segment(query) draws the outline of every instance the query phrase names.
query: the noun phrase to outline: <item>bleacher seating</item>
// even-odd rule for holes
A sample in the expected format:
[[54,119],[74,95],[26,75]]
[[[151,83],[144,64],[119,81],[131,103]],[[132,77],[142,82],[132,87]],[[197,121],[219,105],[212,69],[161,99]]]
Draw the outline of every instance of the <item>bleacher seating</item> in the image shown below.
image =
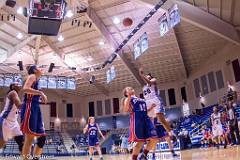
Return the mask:
[[[204,115],[202,116],[201,117],[203,121],[202,122],[200,125],[192,130],[191,131],[191,140],[193,145],[197,145],[200,144],[201,138],[202,140],[203,135],[201,131],[201,127],[204,125],[208,127],[208,128],[210,127],[209,123],[209,119],[211,115],[213,112],[213,106],[209,106],[211,107],[207,107],[203,109]],[[238,104],[235,108],[236,114],[237,112],[238,120],[240,120],[240,104]],[[224,108],[219,108],[222,109]]]
[[[60,133],[58,132],[51,131],[47,131],[47,138],[46,143],[43,149],[43,154],[46,155],[56,156],[63,155],[61,156],[66,155],[68,154],[64,145],[62,142],[62,137]],[[4,156],[9,155],[19,155],[19,151],[17,143],[13,140],[10,140],[6,145],[6,146],[3,150],[1,154]],[[57,146],[60,144],[62,149],[60,153],[57,153]]]

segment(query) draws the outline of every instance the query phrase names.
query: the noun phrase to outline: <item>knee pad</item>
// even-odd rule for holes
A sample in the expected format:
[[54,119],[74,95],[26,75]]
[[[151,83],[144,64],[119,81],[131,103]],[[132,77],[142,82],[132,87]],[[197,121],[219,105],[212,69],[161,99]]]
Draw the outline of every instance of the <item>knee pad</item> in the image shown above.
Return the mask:
[[24,136],[22,135],[18,136],[17,136],[14,138],[17,144],[18,144],[19,150],[21,153],[22,151],[22,150],[24,143]]
[[46,137],[44,136],[42,136],[37,139],[37,144],[39,148],[43,148],[44,144],[45,146]]

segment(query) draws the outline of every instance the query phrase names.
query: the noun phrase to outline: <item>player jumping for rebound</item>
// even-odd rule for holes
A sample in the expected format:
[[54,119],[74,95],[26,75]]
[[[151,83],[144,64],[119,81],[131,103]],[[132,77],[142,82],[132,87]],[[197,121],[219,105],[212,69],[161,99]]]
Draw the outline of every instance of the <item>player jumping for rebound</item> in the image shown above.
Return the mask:
[[[171,128],[170,127],[169,123],[166,121],[165,116],[165,111],[164,104],[162,99],[159,95],[157,84],[157,80],[151,74],[145,75],[144,74],[142,69],[139,69],[139,73],[140,75],[146,83],[146,84],[143,88],[143,92],[144,98],[146,101],[147,106],[148,110],[148,114],[151,119],[155,119],[153,118],[157,117],[158,121],[162,124],[170,137],[175,141],[176,141],[176,137],[175,137]],[[174,152],[173,154],[175,156],[176,156]]]
[[98,124],[95,123],[95,121],[94,117],[89,117],[88,122],[88,123],[85,127],[83,131],[84,133],[84,134],[88,132],[88,138],[89,148],[90,160],[93,160],[92,156],[94,155],[94,147],[96,148],[100,157],[100,160],[103,160],[103,158],[100,146],[99,147],[98,132],[102,137],[104,140],[105,138],[100,129],[98,125]]
[[223,129],[222,120],[221,122],[222,117],[220,112],[219,112],[217,107],[215,106],[213,109],[213,114],[212,112],[211,118],[212,128],[213,138],[216,144],[216,146],[219,150],[219,146],[221,142],[224,144],[224,148],[228,147],[227,146],[226,142],[225,142]]
[[31,158],[30,153],[33,141],[35,137],[37,138],[37,142],[34,148],[33,155],[33,160],[39,160],[42,153],[42,150],[45,143],[46,137],[43,121],[41,112],[40,107],[40,97],[42,98],[42,102],[45,103],[47,102],[47,98],[45,94],[41,91],[39,89],[39,84],[38,86],[39,78],[40,78],[42,74],[41,70],[34,65],[32,65],[27,68],[28,74],[28,76],[24,85],[23,90],[25,94],[23,103],[21,111],[21,128],[24,134],[25,140],[24,139],[24,144],[22,152],[23,158],[25,160],[27,160]]
[[123,112],[128,113],[130,112],[130,131],[129,142],[131,143],[136,142],[136,144],[133,149],[132,156],[132,160],[137,160],[139,154],[141,149],[143,145],[147,140],[147,144],[140,159],[143,160],[147,160],[147,158],[148,152],[154,148],[157,142],[157,136],[156,131],[151,120],[150,119],[147,114],[147,108],[145,100],[137,97],[136,98],[134,89],[130,87],[126,87],[123,92],[125,98],[123,101]]
[[5,99],[5,103],[4,108],[0,116],[0,148],[3,148],[8,141],[9,140],[13,138],[15,138],[14,139],[18,145],[20,153],[21,151],[22,153],[23,141],[24,139],[21,131],[20,128],[18,121],[17,121],[19,113],[19,109],[22,105],[22,104],[18,95],[19,90],[20,92],[20,87],[18,83],[14,83],[10,85],[10,89]]

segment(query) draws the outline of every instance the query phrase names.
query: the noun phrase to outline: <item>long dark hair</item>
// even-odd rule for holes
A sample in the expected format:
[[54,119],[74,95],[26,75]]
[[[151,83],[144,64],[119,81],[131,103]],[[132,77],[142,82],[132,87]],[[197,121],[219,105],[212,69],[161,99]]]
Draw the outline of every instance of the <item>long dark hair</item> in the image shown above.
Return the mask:
[[29,65],[31,66],[27,66],[26,68],[28,72],[28,75],[35,74],[36,69],[37,69],[36,65]]
[[14,90],[14,91],[18,92],[14,89],[14,86],[17,84],[13,83],[11,85],[10,83],[9,90],[7,93],[9,93]]
[[146,74],[151,77],[151,79],[155,77],[150,73]]

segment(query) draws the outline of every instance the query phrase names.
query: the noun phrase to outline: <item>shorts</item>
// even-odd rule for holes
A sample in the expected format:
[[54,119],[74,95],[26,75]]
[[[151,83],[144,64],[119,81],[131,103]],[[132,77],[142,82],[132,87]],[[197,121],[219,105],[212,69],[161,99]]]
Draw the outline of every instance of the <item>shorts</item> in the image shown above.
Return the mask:
[[89,147],[94,147],[99,145],[99,141],[97,136],[93,136],[95,137],[89,137],[88,139],[88,143]]
[[1,116],[0,118],[0,139],[5,141],[6,142],[17,136],[23,135],[20,129],[19,123],[16,121],[17,122],[12,122],[6,119],[3,119]]
[[130,125],[130,133],[129,140],[127,140],[131,143],[132,142],[144,142],[149,139],[152,138],[157,138],[157,134],[154,126],[152,122],[149,117],[145,114],[135,112],[131,114]]
[[154,125],[157,133],[157,137],[160,139],[164,138],[169,136],[168,133],[162,124],[158,122],[157,118],[155,118],[154,121]]
[[21,113],[21,128],[23,133],[26,134],[30,134],[36,136],[43,136],[47,135],[45,133],[44,125],[42,117],[42,115],[40,107],[39,102],[35,102],[30,100],[32,99],[28,99],[26,103],[25,101],[22,106]]
[[165,109],[164,104],[161,98],[159,97],[154,97],[156,98],[146,100],[147,107],[148,109],[154,104],[157,106],[155,107],[154,108],[152,112],[151,111],[148,113],[149,117],[156,117],[156,114],[161,113],[165,114]]
[[224,135],[223,134],[223,129],[222,125],[215,125],[217,126],[213,126],[212,129],[213,136],[214,138],[220,136]]

